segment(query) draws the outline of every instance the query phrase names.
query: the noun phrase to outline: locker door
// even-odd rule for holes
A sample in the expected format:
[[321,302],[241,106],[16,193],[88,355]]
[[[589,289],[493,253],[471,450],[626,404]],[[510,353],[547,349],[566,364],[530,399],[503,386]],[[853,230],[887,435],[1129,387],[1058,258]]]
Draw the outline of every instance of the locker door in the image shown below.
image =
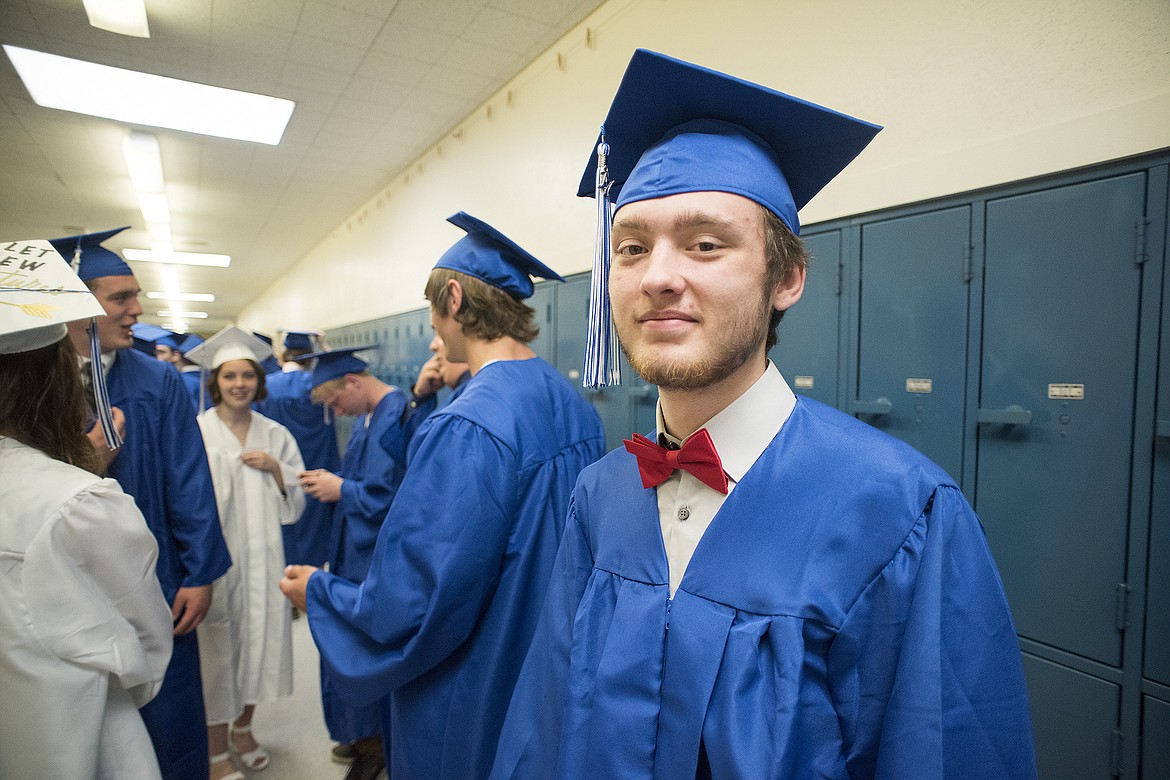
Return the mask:
[[803,237],[810,256],[810,261],[805,288],[801,300],[786,313],[778,331],[778,340],[768,354],[795,392],[833,406],[838,405],[838,344],[841,296],[840,291],[841,235],[839,230]]
[[[1121,691],[1116,685],[1024,653],[1023,660],[1026,682],[1029,690],[1039,774],[1044,780],[1065,780],[1069,778],[1108,778],[1113,776],[1110,739],[1115,728]],[[1058,744],[1061,749],[1048,749]]]
[[879,428],[906,441],[941,466],[958,482],[962,476],[968,297],[967,259],[970,251],[970,208],[965,206],[865,225],[862,231],[860,277],[857,394],[849,410]]
[[[1154,470],[1146,611],[1145,662],[1144,676],[1170,687],[1170,316],[1165,315],[1170,304],[1170,272],[1165,272],[1162,305],[1163,316],[1161,333],[1154,449]],[[1170,777],[1170,767],[1165,776]],[[1170,723],[1170,716],[1165,722]]]
[[554,295],[553,290],[556,284],[543,283],[536,286],[533,295],[525,303],[535,311],[534,321],[540,330],[539,335],[529,345],[540,357],[551,363],[555,363],[555,329],[552,318],[552,310],[554,303]]
[[1170,704],[1147,695],[1143,700],[1142,763],[1140,777],[1144,780],[1164,780],[1170,777]]
[[987,204],[982,360],[978,417],[976,507],[985,525],[1021,636],[1114,666],[1121,665],[1121,635],[1116,624],[1119,583],[1124,582],[1141,267],[1135,264],[1135,226],[1143,217],[1145,175],[1133,174],[992,201]]

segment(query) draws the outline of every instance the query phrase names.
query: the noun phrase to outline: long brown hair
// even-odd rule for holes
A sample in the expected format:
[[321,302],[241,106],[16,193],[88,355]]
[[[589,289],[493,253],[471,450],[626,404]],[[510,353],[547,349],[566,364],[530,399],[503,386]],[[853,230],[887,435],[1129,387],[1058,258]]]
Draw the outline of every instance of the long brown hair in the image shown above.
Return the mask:
[[60,341],[38,349],[11,354],[0,354],[0,432],[42,452],[53,458],[97,474],[102,472],[101,462],[84,431],[88,413],[80,380],[76,353],[69,337],[64,337]]

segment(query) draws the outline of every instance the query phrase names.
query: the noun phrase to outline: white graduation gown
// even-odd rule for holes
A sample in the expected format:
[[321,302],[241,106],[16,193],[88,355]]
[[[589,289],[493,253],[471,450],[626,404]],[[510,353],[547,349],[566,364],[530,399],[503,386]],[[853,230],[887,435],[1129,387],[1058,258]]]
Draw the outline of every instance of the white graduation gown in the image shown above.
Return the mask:
[[[292,694],[291,607],[278,588],[285,561],[281,526],[298,521],[305,502],[296,477],[304,465],[295,440],[286,428],[254,411],[244,446],[211,408],[198,417],[207,453],[223,532],[234,566],[214,584],[212,606],[198,630],[207,722],[212,725],[234,720],[246,706]],[[239,458],[245,450],[263,450],[280,461],[285,495],[281,494],[271,474],[245,465]]]
[[172,616],[154,571],[158,547],[134,501],[112,479],[103,479],[52,458],[11,438],[0,437],[0,693],[0,778],[61,780],[101,778],[159,778],[160,774],[152,743],[137,709],[157,694],[172,653]]

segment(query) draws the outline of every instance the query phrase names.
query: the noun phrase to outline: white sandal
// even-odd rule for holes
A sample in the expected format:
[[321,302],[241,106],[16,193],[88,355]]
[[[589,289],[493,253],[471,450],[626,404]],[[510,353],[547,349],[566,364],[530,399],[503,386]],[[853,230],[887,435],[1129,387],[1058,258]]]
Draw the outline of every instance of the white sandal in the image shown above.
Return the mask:
[[262,746],[258,746],[254,749],[246,753],[240,753],[230,738],[237,733],[243,733],[252,734],[251,724],[245,727],[236,727],[233,723],[230,727],[229,740],[229,752],[246,768],[253,771],[263,770],[268,767],[271,761],[270,755]]
[[[209,756],[209,765],[225,762],[231,762],[232,755],[229,751],[223,753]],[[225,776],[220,780],[247,780],[244,774],[235,769],[233,764],[234,771]]]

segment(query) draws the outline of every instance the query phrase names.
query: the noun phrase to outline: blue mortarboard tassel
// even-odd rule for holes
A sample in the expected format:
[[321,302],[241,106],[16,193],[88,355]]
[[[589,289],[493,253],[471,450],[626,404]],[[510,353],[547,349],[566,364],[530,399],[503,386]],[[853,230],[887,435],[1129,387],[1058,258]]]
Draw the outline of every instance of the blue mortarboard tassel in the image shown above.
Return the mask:
[[[90,359],[91,383],[94,393],[95,411],[101,424],[105,441],[109,450],[116,450],[122,445],[122,439],[116,431],[101,359],[101,347],[95,318],[91,320],[87,330],[90,340]],[[78,272],[82,255],[82,245],[80,237],[77,242],[71,264],[72,271]]]
[[597,164],[595,194],[597,206],[597,225],[592,273],[587,338],[583,371],[583,387],[594,388],[621,384],[621,370],[619,356],[619,345],[608,292],[608,282],[610,266],[610,237],[612,210],[609,198],[610,184],[606,159],[610,148],[604,139],[604,127],[602,127],[601,140],[597,147]]
[[94,391],[95,411],[101,424],[106,445],[111,451],[120,448],[122,440],[115,428],[101,357],[101,349],[99,337],[95,320],[91,320],[88,330],[90,341],[90,366],[92,387]]

